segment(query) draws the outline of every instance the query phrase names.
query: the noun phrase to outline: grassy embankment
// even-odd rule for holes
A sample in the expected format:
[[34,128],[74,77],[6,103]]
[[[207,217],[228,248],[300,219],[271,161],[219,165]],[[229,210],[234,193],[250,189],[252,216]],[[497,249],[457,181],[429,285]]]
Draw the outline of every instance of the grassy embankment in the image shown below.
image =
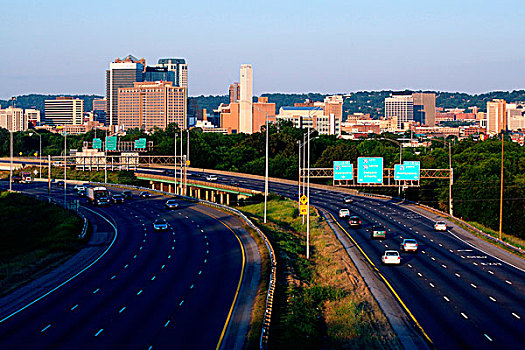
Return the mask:
[[83,221],[72,213],[60,207],[36,200],[16,193],[0,192],[0,251],[0,295],[5,295],[22,285],[35,278],[59,264],[82,248],[85,242],[77,237],[83,226]]
[[305,259],[305,230],[295,202],[279,198],[275,198],[268,203],[268,225],[262,224],[263,204],[250,205],[240,208],[251,217],[271,241],[276,252],[278,268],[277,285],[270,334],[270,348],[330,349],[349,348],[373,348],[380,349],[401,347],[389,324],[352,262],[327,224],[312,209],[311,216],[311,253],[310,260]]

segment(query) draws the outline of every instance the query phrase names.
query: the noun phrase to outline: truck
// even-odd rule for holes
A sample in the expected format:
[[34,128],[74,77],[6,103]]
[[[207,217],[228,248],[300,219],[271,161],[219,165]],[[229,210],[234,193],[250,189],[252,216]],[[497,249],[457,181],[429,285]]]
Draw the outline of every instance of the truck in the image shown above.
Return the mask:
[[32,177],[31,172],[21,172],[21,183],[31,183],[32,181]]
[[89,202],[93,204],[98,206],[109,205],[111,200],[110,198],[109,191],[104,187],[88,187],[87,190],[86,196]]

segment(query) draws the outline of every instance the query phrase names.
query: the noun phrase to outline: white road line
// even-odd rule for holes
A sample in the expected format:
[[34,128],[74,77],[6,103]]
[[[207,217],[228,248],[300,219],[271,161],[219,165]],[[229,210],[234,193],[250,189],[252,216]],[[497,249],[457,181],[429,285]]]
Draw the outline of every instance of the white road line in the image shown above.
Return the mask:
[[515,318],[520,319],[521,319],[521,317],[515,313],[513,311],[512,314]]
[[473,288],[477,288],[478,287],[474,284],[472,283],[470,284]]
[[493,275],[494,275],[494,272],[490,270],[488,270],[489,273]]
[[472,263],[476,266],[479,265],[475,262]]
[[408,267],[412,268],[412,265],[411,264],[407,264]]
[[101,289],[99,288],[98,288],[91,293],[95,294]]
[[115,279],[116,277],[116,275],[113,275],[111,278],[111,280]]
[[164,269],[166,265],[162,265],[161,268],[162,269]]
[[140,246],[140,250],[144,249],[142,248],[144,247]]
[[494,341],[486,334],[483,335],[491,342]]
[[425,254],[427,253],[423,250],[422,253]]
[[173,245],[171,249],[174,250],[175,248]]
[[207,259],[206,260],[205,258],[204,263],[207,263]]
[[137,254],[136,256],[135,254],[133,258],[136,259],[137,258]]
[[184,300],[182,300],[179,305],[179,307],[180,305],[181,307],[184,302]]
[[466,319],[468,319],[468,317],[465,313],[461,313],[462,316]]
[[168,259],[171,259],[171,255],[168,255]]
[[100,336],[100,333],[104,330],[102,329],[101,329],[93,336],[98,337],[99,334]]
[[190,289],[193,289],[194,287],[193,283],[190,287]]
[[209,250],[208,251],[207,249],[206,254],[209,254]]
[[165,328],[169,325],[171,321],[169,319],[164,325]]
[[119,314],[123,312],[126,308],[127,307],[123,307],[119,310]]
[[198,275],[201,275],[202,274],[202,270],[200,271],[199,271]]
[[418,272],[418,274],[421,278],[423,275],[422,274]]
[[435,285],[433,283],[429,283],[429,285],[433,288],[435,288]]
[[507,280],[505,282],[510,285],[512,285],[512,282],[511,282]]
[[456,275],[459,279],[461,277],[459,273],[455,273],[455,277]]
[[79,305],[80,304],[77,304],[70,309],[72,311],[76,309]]
[[447,266],[443,264],[441,265],[443,268],[447,268]]
[[448,250],[452,253],[453,253],[455,252],[451,249]]
[[447,296],[443,296],[444,300],[448,302],[450,302],[450,300]]
[[434,261],[437,260],[433,257],[430,258]]
[[441,247],[443,246],[441,243],[437,244]]
[[151,279],[151,281],[155,280],[156,276],[153,276]]
[[498,301],[494,298],[495,297],[490,296],[489,295],[489,299],[494,302]]
[[144,290],[140,290],[137,294],[138,295],[140,295],[143,291]]
[[47,329],[51,327],[51,324],[48,324],[46,327],[41,330],[41,333],[45,332]]

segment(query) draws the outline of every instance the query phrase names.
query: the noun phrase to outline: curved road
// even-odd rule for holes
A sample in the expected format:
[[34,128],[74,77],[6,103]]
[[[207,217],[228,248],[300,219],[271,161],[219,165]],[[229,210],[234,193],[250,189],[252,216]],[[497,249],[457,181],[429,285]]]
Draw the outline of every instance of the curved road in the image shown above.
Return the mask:
[[[244,250],[237,235],[219,220],[205,213],[195,205],[181,203],[181,209],[170,211],[164,208],[165,197],[155,196],[149,199],[139,199],[137,195],[134,200],[122,204],[101,208],[87,207],[98,212],[108,219],[116,229],[117,235],[111,249],[89,269],[62,287],[26,309],[3,320],[0,324],[0,348],[5,349],[150,349],[181,348],[208,349],[217,347],[221,342],[242,275],[245,261]],[[167,232],[153,232],[152,222],[158,217],[165,217],[171,225]],[[59,196],[61,189],[53,189]]]

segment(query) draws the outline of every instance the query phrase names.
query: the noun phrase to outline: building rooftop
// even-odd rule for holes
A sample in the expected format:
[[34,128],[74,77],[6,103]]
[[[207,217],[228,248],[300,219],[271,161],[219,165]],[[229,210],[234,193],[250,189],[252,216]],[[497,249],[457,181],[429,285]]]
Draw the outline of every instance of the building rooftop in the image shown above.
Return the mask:
[[284,107],[280,107],[284,110],[321,110],[321,108],[319,107],[302,107],[286,106],[282,106]]

